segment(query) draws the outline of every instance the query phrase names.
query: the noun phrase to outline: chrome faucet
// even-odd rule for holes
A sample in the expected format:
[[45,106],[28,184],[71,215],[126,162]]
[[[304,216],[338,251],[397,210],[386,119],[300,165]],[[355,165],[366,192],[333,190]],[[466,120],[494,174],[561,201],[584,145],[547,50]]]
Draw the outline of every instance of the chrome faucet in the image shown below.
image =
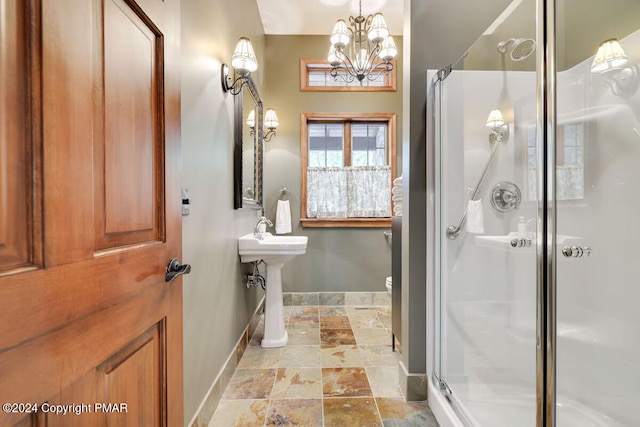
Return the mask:
[[263,223],[270,227],[273,227],[273,223],[267,218],[263,216],[260,219],[255,226],[254,233],[254,237],[258,239],[259,240],[263,240],[264,238],[264,232],[260,232],[260,227]]

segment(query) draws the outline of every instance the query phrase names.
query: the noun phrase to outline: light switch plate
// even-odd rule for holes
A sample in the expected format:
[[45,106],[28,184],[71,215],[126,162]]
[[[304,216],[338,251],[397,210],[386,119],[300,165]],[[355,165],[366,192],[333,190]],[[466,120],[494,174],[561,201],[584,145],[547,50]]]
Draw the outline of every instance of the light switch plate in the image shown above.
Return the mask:
[[190,202],[189,189],[185,188],[183,188],[182,190],[181,188],[182,200],[182,216],[186,216],[190,214]]

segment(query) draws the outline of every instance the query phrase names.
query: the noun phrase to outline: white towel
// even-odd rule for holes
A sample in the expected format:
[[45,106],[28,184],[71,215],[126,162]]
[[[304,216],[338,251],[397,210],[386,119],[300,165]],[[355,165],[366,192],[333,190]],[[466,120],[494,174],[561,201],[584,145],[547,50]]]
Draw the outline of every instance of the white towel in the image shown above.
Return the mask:
[[393,212],[394,216],[402,216],[402,202],[395,202],[394,200],[393,207]]
[[276,214],[276,221],[275,228],[276,234],[283,234],[292,232],[291,219],[290,204],[289,200],[278,200]]
[[483,216],[483,212],[482,207],[481,200],[471,200],[468,202],[466,224],[466,229],[468,233],[484,233]]

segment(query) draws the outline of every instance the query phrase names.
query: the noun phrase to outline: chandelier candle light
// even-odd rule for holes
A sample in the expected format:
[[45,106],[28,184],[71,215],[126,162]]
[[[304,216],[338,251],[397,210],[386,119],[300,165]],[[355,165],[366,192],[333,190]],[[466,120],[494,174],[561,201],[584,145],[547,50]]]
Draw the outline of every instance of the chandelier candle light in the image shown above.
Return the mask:
[[330,38],[331,46],[327,58],[332,67],[330,74],[336,79],[339,75],[345,82],[350,83],[357,79],[361,83],[366,78],[373,80],[383,73],[389,73],[393,68],[391,61],[397,54],[397,49],[386,25],[383,15],[379,13],[362,17],[362,0],[359,1],[359,15],[355,17],[349,16],[349,28],[343,19],[337,20]]

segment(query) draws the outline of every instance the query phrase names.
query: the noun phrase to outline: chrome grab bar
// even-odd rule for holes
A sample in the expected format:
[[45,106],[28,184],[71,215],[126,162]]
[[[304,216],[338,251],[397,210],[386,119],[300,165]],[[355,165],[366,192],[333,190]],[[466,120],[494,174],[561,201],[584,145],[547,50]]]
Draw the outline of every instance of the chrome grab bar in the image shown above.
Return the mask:
[[[489,160],[488,161],[479,180],[473,193],[469,201],[474,201],[479,192],[482,185],[494,161],[497,150],[499,143],[492,144],[493,145]],[[446,235],[448,239],[453,240],[457,238],[460,234],[466,222],[467,216],[467,208],[466,206],[463,215],[458,225],[448,227],[446,231]]]

